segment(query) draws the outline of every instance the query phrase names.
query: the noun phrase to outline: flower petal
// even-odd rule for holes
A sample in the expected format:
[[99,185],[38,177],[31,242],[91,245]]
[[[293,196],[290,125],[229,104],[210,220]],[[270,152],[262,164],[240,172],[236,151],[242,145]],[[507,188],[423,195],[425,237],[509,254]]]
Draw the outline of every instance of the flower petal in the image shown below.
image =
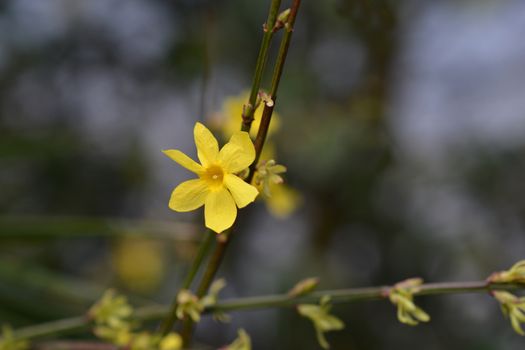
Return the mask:
[[200,179],[192,179],[194,180],[189,180],[182,183],[175,188],[171,196],[169,203],[169,207],[174,211],[185,212],[193,210],[198,208],[204,204],[206,199],[210,195],[210,190],[206,182]]
[[238,207],[242,208],[254,201],[258,194],[258,190],[253,186],[247,183],[238,177],[232,174],[227,174],[224,178],[224,182],[226,186],[231,193]]
[[198,157],[201,163],[205,167],[216,162],[218,155],[219,151],[218,142],[209,130],[201,123],[197,122],[194,128],[194,136],[195,142],[197,149]]
[[205,201],[205,225],[217,233],[220,233],[233,225],[237,214],[237,209],[233,197],[227,189],[223,187],[219,190],[210,192]]
[[238,172],[250,166],[255,158],[255,148],[247,132],[238,131],[233,134],[230,140],[221,150],[219,154],[219,160],[227,172],[232,173]]
[[181,151],[177,150],[169,149],[171,150],[163,150],[162,152],[167,156],[182,166],[191,171],[195,173],[200,174],[203,170],[202,166],[189,157]]
[[273,215],[279,218],[285,218],[289,216],[299,205],[301,201],[301,197],[298,192],[285,184],[269,184],[270,192],[271,196],[267,197],[264,197],[268,208]]

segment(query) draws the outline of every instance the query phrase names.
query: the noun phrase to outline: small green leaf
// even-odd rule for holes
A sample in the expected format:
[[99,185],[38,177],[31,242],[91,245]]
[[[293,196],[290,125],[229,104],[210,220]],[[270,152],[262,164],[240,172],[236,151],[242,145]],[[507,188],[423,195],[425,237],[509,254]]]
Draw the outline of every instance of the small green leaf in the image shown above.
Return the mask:
[[298,305],[297,310],[303,316],[311,320],[314,326],[319,344],[324,349],[329,349],[329,344],[326,339],[324,333],[331,331],[340,330],[345,327],[344,323],[338,318],[330,314],[329,313],[331,308],[330,297],[326,295],[321,298],[320,305],[304,304]]
[[504,315],[510,317],[511,325],[515,332],[520,335],[525,336],[525,333],[522,328],[521,323],[525,323],[525,297],[518,297],[513,294],[506,291],[493,291],[492,294],[496,300],[500,303],[501,309]]

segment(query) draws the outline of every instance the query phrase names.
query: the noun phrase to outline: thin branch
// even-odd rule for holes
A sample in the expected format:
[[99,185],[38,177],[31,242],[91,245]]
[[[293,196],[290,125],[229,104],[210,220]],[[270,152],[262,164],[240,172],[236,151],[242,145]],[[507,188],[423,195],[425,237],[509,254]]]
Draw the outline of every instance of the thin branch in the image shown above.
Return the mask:
[[[330,296],[331,302],[335,304],[386,299],[390,286],[317,291],[302,297],[291,297],[287,294],[270,295],[232,299],[222,301],[215,305],[204,310],[205,313],[239,311],[272,308],[291,307],[299,304],[319,302],[323,296]],[[490,292],[496,290],[525,290],[525,284],[492,284],[486,281],[477,281],[473,282],[453,282],[431,283],[421,285],[418,292],[414,293],[415,296],[474,293]],[[74,317],[19,329],[14,332],[17,339],[32,339],[69,334],[86,330],[90,324],[86,317]],[[169,306],[149,306],[136,309],[135,316],[138,320],[144,321],[161,319],[169,313]]]
[[260,125],[254,144],[256,155],[255,159],[250,168],[250,172],[247,179],[247,182],[251,182],[265,142],[269,128],[273,112],[277,97],[277,92],[282,74],[294,28],[295,21],[298,10],[302,0],[294,0],[291,7],[288,19],[284,26],[285,32],[282,39],[273,73],[271,89],[270,90],[270,96],[273,103],[269,104],[265,103]]
[[191,223],[150,220],[141,220],[117,218],[102,218],[75,216],[58,216],[54,217],[25,215],[19,216],[0,216],[0,239],[5,240],[9,239],[16,240],[48,238],[58,237],[71,239],[89,237],[140,237],[159,238],[186,241],[195,241],[196,225]]
[[[181,289],[189,289],[204,259],[208,254],[211,247],[212,242],[216,235],[214,232],[208,229],[205,234],[205,237],[201,244],[189,270],[182,284]],[[175,295],[169,312],[165,320],[161,323],[160,330],[161,334],[165,335],[169,333],[177,320],[176,316],[176,312],[178,305],[177,299],[178,295]]]
[[266,22],[264,25],[264,32],[262,41],[256,64],[249,100],[243,111],[242,117],[243,121],[241,130],[249,132],[253,121],[253,116],[255,109],[256,102],[264,70],[268,56],[268,49],[274,33],[273,29],[275,25],[281,1],[282,0],[272,0],[270,7],[269,14]]
[[16,330],[15,335],[17,339],[34,339],[49,336],[56,336],[75,333],[83,331],[87,329],[89,325],[88,318],[80,316],[53,321],[36,325],[30,326]]
[[[196,293],[197,297],[202,298],[207,292],[224,257],[226,249],[231,239],[232,228],[218,236],[217,237],[217,243],[215,249],[212,254],[202,277]],[[190,318],[184,320],[182,332],[183,343],[187,345],[193,332],[193,327],[194,323]]]
[[[317,291],[303,297],[293,298],[285,294],[246,298],[226,300],[205,311],[210,312],[220,311],[223,312],[247,310],[266,308],[288,307],[306,303],[318,303],[323,296],[329,295],[332,303],[349,303],[363,301],[385,299],[391,287],[389,286],[384,286],[380,287],[375,287]],[[421,286],[418,292],[414,293],[415,296],[451,294],[473,293],[488,292],[492,290],[508,290],[525,289],[525,285],[505,284],[489,284],[485,281],[477,281],[475,282],[449,282],[425,284]]]

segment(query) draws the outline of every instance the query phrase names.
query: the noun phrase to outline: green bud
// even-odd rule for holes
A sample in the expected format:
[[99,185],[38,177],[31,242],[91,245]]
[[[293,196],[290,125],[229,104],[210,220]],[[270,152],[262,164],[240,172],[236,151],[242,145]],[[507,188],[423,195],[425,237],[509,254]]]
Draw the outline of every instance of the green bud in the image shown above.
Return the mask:
[[280,174],[285,173],[287,170],[285,166],[276,163],[272,158],[271,160],[260,162],[257,167],[254,177],[254,183],[267,197],[271,197],[271,186],[277,184],[282,184],[284,181]]
[[288,8],[280,13],[277,18],[277,21],[283,22],[283,23],[288,21],[288,20],[291,10],[292,9]]
[[388,294],[389,299],[397,308],[397,317],[400,322],[409,325],[414,326],[422,322],[430,322],[430,316],[423,310],[416,305],[413,300],[414,294],[418,292],[424,281],[420,278],[410,278],[394,285],[390,290]]
[[[178,295],[177,298],[178,305],[176,310],[176,314],[179,319],[183,319],[187,316],[195,322],[200,321],[201,314],[205,308],[215,305],[218,299],[218,293],[225,287],[226,283],[224,279],[218,279],[211,284],[209,293],[207,295],[200,299],[189,290],[181,290]],[[226,320],[226,317],[222,318]]]
[[179,292],[177,299],[178,305],[176,311],[177,318],[184,319],[186,315],[195,322],[200,321],[200,313],[204,310],[204,306],[195,295],[188,290],[184,289]]
[[288,25],[288,21],[291,11],[291,9],[289,8],[280,13],[277,18],[276,22],[273,29],[274,32]]
[[133,308],[129,305],[125,296],[117,295],[114,289],[110,289],[105,292],[100,300],[92,306],[88,312],[88,316],[98,324],[110,324],[111,326],[118,327],[122,323],[129,319],[133,312]]
[[318,286],[319,282],[319,278],[315,277],[310,277],[312,278],[307,278],[299,282],[288,292],[288,296],[292,297],[296,297],[305,295],[310,293]]
[[492,283],[525,283],[525,260],[521,260],[512,266],[509,270],[497,272],[491,275],[488,280]]

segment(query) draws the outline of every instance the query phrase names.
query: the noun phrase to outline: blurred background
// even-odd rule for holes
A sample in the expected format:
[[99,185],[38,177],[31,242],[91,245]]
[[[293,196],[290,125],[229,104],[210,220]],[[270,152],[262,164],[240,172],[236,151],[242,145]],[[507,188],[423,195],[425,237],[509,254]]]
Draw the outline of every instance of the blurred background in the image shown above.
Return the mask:
[[[229,282],[222,297],[238,297],[285,292],[303,277],[320,276],[322,289],[391,284],[416,275],[428,281],[481,280],[525,257],[525,40],[525,2],[520,0],[452,1],[327,0],[302,2],[277,102],[280,125],[270,138],[275,159],[288,167],[286,184],[292,197],[284,200],[284,210],[269,210],[261,201],[241,211],[239,229],[219,274]],[[172,188],[193,175],[161,154],[161,149],[177,148],[195,157],[192,130],[196,121],[205,121],[219,136],[226,119],[239,117],[232,106],[249,89],[269,1],[225,0],[5,0],[0,2],[0,322],[18,327],[83,313],[109,286],[127,294],[134,305],[171,302],[202,234],[202,210],[183,214],[170,211],[167,205]],[[398,323],[394,307],[385,301],[336,306],[333,312],[346,323],[346,330],[327,335],[333,349],[523,349],[523,343],[500,313],[498,305],[486,295],[421,296],[417,302],[432,315],[432,322],[413,328]],[[213,348],[232,342],[241,326],[251,335],[255,349],[318,349],[312,325],[292,309],[232,313],[232,323],[222,326],[209,318],[199,324],[196,340]]]

